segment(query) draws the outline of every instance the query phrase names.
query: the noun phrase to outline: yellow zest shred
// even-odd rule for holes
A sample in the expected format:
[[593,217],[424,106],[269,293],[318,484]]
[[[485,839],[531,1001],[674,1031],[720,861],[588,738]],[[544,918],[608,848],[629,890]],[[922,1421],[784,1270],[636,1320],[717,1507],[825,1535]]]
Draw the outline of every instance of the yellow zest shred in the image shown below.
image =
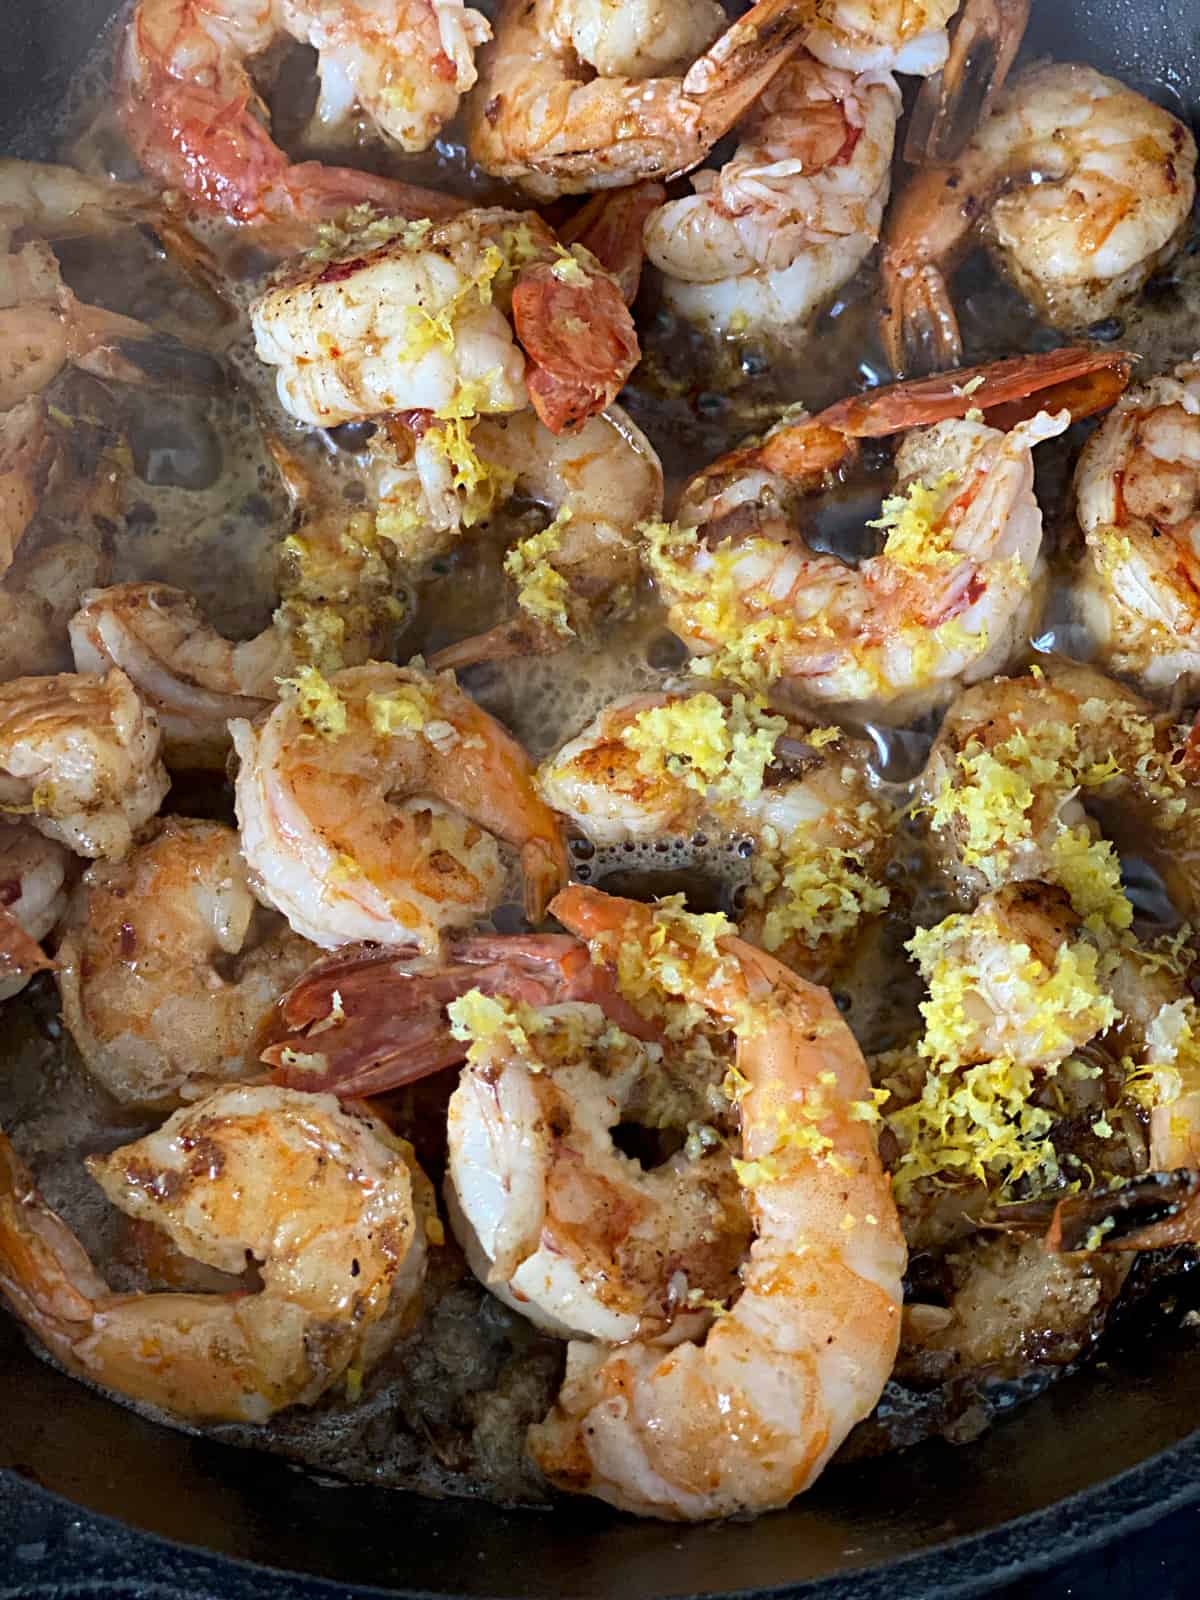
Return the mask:
[[552,558],[560,549],[562,532],[571,520],[571,511],[564,505],[545,529],[514,544],[505,557],[504,568],[506,575],[518,585],[517,603],[529,615],[550,628],[562,639],[574,636],[569,610],[570,588],[567,580],[552,564]]
[[878,519],[868,522],[866,526],[887,532],[882,554],[906,571],[916,573],[939,567],[952,567],[964,558],[951,548],[954,530],[944,522],[946,489],[959,481],[959,473],[948,471],[929,484],[915,479],[903,492],[885,499]]
[[765,771],[774,759],[775,742],[788,728],[787,718],[768,714],[765,701],[736,694],[727,705],[709,692],[705,691],[640,711],[623,733],[622,741],[638,755],[638,769],[649,778],[666,772],[699,793],[717,800],[751,802],[761,793]]
[[345,734],[347,727],[347,708],[337,691],[314,666],[303,666],[293,676],[277,679],[278,686],[288,696],[297,715],[323,737],[333,738]]

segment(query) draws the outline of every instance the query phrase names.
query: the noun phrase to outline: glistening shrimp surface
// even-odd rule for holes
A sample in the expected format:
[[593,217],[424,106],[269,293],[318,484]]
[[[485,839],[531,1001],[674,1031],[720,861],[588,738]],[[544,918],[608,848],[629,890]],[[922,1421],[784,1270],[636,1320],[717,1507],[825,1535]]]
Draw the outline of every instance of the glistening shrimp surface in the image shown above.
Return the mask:
[[762,0],[750,9],[684,0],[549,0],[482,13],[450,0],[136,0],[72,91],[53,161],[0,163],[0,877],[0,1293],[37,1352],[124,1405],[352,1480],[534,1505],[591,1495],[631,1514],[690,1521],[778,1509],[842,1459],[942,1436],[964,1446],[1003,1408],[1091,1356],[1127,1305],[1166,1273],[1195,1239],[1200,1163],[1200,734],[1196,730],[1199,267],[1191,236],[1195,146],[1171,96],[1021,50],[1024,0]]

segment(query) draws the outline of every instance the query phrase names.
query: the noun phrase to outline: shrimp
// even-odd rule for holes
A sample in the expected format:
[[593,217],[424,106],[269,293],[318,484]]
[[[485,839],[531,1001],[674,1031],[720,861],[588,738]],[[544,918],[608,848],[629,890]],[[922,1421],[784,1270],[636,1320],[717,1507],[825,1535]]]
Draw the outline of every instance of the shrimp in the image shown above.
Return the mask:
[[[155,1225],[183,1253],[234,1278],[226,1293],[114,1293],[99,1276],[74,1234],[48,1206],[6,1137],[0,1134],[0,1287],[18,1317],[67,1370],[121,1396],[186,1420],[261,1422],[286,1406],[312,1404],[342,1378],[357,1382],[396,1340],[419,1295],[425,1260],[425,1238],[413,1201],[413,1179],[394,1139],[379,1121],[342,1108],[331,1098],[266,1086],[225,1088],[173,1114],[159,1130],[85,1164],[107,1199],[131,1218]],[[258,1264],[262,1287],[251,1291],[237,1281],[250,1257]]]
[[999,267],[1048,323],[1062,330],[1083,329],[1117,312],[1180,247],[1195,195],[1196,143],[1179,119],[1118,82],[1082,65],[1050,63],[1028,68],[1009,84],[989,117],[955,162],[919,171],[891,208],[884,236],[882,333],[892,370],[953,365],[961,358],[961,337],[945,278],[966,254],[980,228]]
[[451,214],[462,202],[391,179],[311,161],[293,164],[268,135],[265,110],[245,64],[284,33],[317,49],[322,89],[314,115],[315,130],[326,142],[346,137],[360,112],[372,132],[408,151],[427,148],[475,79],[472,49],[490,35],[486,19],[457,0],[352,0],[139,0],[123,37],[117,60],[116,90],[124,131],[143,169],[197,205],[238,222],[310,223],[360,204],[415,217]]
[[872,1090],[861,1054],[831,999],[761,951],[678,914],[572,887],[554,900],[554,912],[568,928],[594,941],[599,959],[619,957],[628,982],[641,967],[643,994],[670,992],[734,1033],[737,1071],[731,1078],[745,1159],[738,1169],[755,1229],[739,1297],[727,1314],[717,1316],[703,1343],[688,1342],[668,1351],[643,1342],[614,1347],[575,1341],[568,1346],[566,1379],[549,1417],[529,1430],[529,1452],[552,1483],[643,1515],[697,1520],[782,1506],[811,1484],[853,1425],[871,1411],[891,1370],[899,1340],[905,1246],[867,1112]]
[[921,781],[920,794],[928,816],[935,863],[962,903],[970,903],[987,887],[1030,878],[1063,885],[1092,927],[1118,931],[1129,928],[1133,910],[1122,888],[1114,846],[1127,845],[1159,868],[1176,903],[1189,915],[1200,894],[1200,875],[1192,859],[1200,814],[1200,791],[1188,775],[1187,748],[1171,721],[1130,690],[1088,667],[1051,661],[1028,676],[976,685],[963,693],[947,713]]
[[1087,547],[1074,582],[1078,607],[1112,669],[1152,692],[1180,689],[1189,694],[1200,678],[1200,406],[1200,364],[1191,361],[1127,393],[1084,447],[1075,474],[1076,509]]
[[20,543],[36,514],[56,452],[55,442],[48,426],[44,403],[38,398],[29,398],[0,413],[0,578],[8,572]]
[[856,79],[802,54],[793,58],[771,81],[740,128],[740,143],[732,159],[716,172],[707,169],[692,176],[694,194],[665,204],[648,222],[645,239],[648,258],[666,275],[666,301],[683,315],[722,333],[802,324],[856,270],[876,240],[889,189],[893,140],[901,103],[898,87],[887,72]]
[[675,177],[696,165],[745,112],[800,43],[819,6],[812,0],[760,0],[736,22],[727,26],[721,8],[710,1],[688,6],[673,0],[638,0],[617,10],[589,0],[506,0],[497,22],[495,42],[480,56],[480,79],[466,107],[469,153],[488,173],[513,180],[540,202],[570,193],[622,187],[642,179]]
[[627,305],[632,306],[636,300],[645,255],[644,233],[647,220],[666,200],[666,187],[657,181],[649,180],[618,190],[599,191],[557,230],[560,242],[566,245],[579,244],[589,251],[616,280]]
[[[720,1061],[710,1047],[693,1061],[687,1040],[667,1043],[674,1062],[665,1061],[662,1045],[640,1042],[613,1025],[600,1006],[559,1005],[538,1009],[469,992],[449,1007],[457,1032],[471,1038],[467,1064],[448,1107],[448,1207],[452,1225],[474,1272],[499,1299],[545,1330],[566,1338],[675,1341],[701,1333],[711,1318],[703,1303],[731,1297],[750,1232],[737,1178],[712,1114],[723,1098],[710,1068]],[[683,1148],[649,1171],[616,1147],[610,1135],[619,1121],[649,1123],[656,1128],[676,1127],[676,1103],[682,1098],[691,1114],[691,1137]],[[711,1092],[707,1100],[699,1091],[708,1066]],[[671,1078],[672,1066],[687,1087],[683,1096]]]
[[212,629],[189,594],[169,586],[152,583],[128,583],[88,592],[68,627],[77,671],[95,673],[119,667],[156,715],[161,728],[164,759],[172,766],[221,766],[228,748],[227,722],[234,718],[255,718],[276,699],[276,680],[297,665],[283,635],[272,627],[253,639],[236,645]]
[[170,784],[159,756],[160,732],[154,712],[143,703],[125,674],[115,669],[105,675],[81,674],[18,678],[0,686],[0,803],[10,816],[26,816],[35,830],[85,856],[119,859],[130,849],[134,833],[157,812]]
[[594,844],[601,847],[701,833],[727,838],[740,856],[749,856],[748,882],[743,888],[740,922],[743,937],[766,948],[812,981],[827,982],[852,952],[865,928],[889,903],[884,877],[891,821],[888,804],[871,790],[867,746],[832,727],[818,728],[801,717],[778,715],[739,694],[723,701],[707,690],[632,696],[608,705],[586,729],[545,761],[538,776],[544,797]]
[[196,1099],[210,1088],[262,1071],[247,1064],[247,1049],[259,1018],[297,978],[316,952],[255,901],[235,831],[221,824],[169,817],[119,863],[103,862],[89,869],[74,896],[56,961],[65,1022],[88,1069],[121,1104],[167,1104]]
[[44,954],[40,945],[60,920],[67,905],[66,882],[71,857],[66,848],[23,824],[6,823],[0,827],[0,1002],[20,992],[38,970],[47,970],[53,965]]
[[613,400],[639,357],[637,334],[617,283],[580,247],[567,252],[535,214],[479,208],[442,222],[377,219],[351,226],[289,265],[251,309],[258,356],[277,371],[277,390],[283,408],[303,422],[324,427],[402,410],[427,412],[446,420],[517,411],[531,403],[553,433],[574,428]]
[[663,484],[660,460],[644,434],[620,408],[611,406],[570,435],[554,436],[530,409],[505,417],[483,417],[468,425],[438,424],[422,414],[405,426],[398,422],[389,426],[393,465],[376,475],[379,497],[378,530],[410,562],[427,560],[451,547],[465,530],[487,522],[514,493],[543,506],[550,515],[548,527],[513,544],[504,565],[515,586],[516,614],[483,634],[445,647],[432,658],[435,665],[459,670],[475,661],[557,651],[606,613],[620,609],[638,582],[640,567],[634,530],[640,522],[661,515]]
[[656,1034],[620,994],[606,970],[593,965],[586,945],[566,935],[478,935],[457,941],[438,962],[379,946],[345,947],[316,963],[280,1000],[259,1028],[257,1057],[272,1068],[273,1081],[293,1087],[334,1092],[344,1099],[379,1094],[465,1061],[468,1046],[454,1031],[446,1011],[450,1003],[472,990],[542,1007],[574,1002],[597,1006],[626,1034],[649,1039]]
[[518,745],[446,676],[375,663],[337,673],[327,682],[312,668],[298,675],[283,701],[257,729],[240,718],[229,725],[237,755],[236,804],[244,852],[259,896],[284,914],[295,931],[325,949],[364,939],[436,950],[441,930],[474,922],[499,904],[507,880],[498,839],[520,852],[527,915],[539,921],[549,897],[566,878],[566,855],[553,815],[536,794],[531,766]]

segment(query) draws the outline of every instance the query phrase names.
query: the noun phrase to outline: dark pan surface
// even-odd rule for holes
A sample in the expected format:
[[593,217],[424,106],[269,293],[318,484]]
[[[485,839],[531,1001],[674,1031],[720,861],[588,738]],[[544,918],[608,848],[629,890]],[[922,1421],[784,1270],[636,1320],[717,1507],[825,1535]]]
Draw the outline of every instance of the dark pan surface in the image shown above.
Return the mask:
[[[11,1322],[0,1316],[0,1469],[0,1523],[26,1517],[36,1526],[49,1514],[34,1484],[135,1527],[222,1555],[321,1578],[421,1593],[540,1597],[685,1595],[775,1590],[897,1600],[975,1592],[1066,1556],[1200,1495],[1200,1370],[1194,1329],[1156,1337],[1062,1382],[964,1451],[940,1444],[830,1474],[790,1511],[746,1525],[685,1529],[621,1520],[585,1503],[551,1516],[323,1485],[277,1461],[155,1427],[78,1386],[29,1356]],[[1033,46],[1066,58],[1081,56],[1195,112],[1200,101],[1200,0],[1034,0]],[[37,154],[71,73],[89,50],[111,8],[104,0],[38,0],[0,7],[0,151]],[[212,1579],[233,1597],[257,1592],[247,1574]],[[158,1582],[169,1581],[170,1555],[163,1549],[147,1558]]]

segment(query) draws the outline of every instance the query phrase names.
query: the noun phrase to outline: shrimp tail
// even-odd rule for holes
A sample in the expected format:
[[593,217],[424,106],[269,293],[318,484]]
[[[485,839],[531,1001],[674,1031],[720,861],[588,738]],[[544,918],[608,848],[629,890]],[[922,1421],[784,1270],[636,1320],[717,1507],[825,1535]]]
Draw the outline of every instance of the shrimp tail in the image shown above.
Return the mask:
[[524,903],[527,920],[536,924],[544,919],[548,906],[562,888],[567,876],[566,859],[560,841],[534,837],[526,841],[521,850],[521,861],[524,878]]
[[109,1291],[96,1275],[75,1235],[44,1201],[31,1174],[5,1134],[0,1131],[0,1288],[18,1316],[62,1359],[67,1359],[70,1344],[93,1319],[95,1300]]
[[631,306],[636,298],[645,256],[644,233],[647,220],[666,200],[666,186],[656,181],[645,181],[624,189],[596,193],[559,231],[559,239],[566,245],[577,243],[587,249],[617,281],[626,304]]
[[555,434],[575,432],[588,418],[613,402],[641,355],[636,328],[616,280],[605,273],[589,272],[575,263],[581,281],[570,281],[557,273],[558,263],[538,262],[525,267],[513,289],[512,310],[515,333],[529,360],[525,383],[539,419]]
[[39,971],[54,970],[55,964],[43,951],[39,943],[30,936],[7,907],[0,905],[0,993],[6,993],[11,980],[24,981]]
[[[802,44],[820,9],[819,0],[757,0],[756,4],[720,36],[705,55],[695,61],[682,80],[683,92],[701,103],[701,121],[706,149],[727,133],[760,96],[775,75]],[[666,175],[676,177],[686,166]]]
[[900,266],[885,248],[882,264],[883,306],[880,317],[880,333],[890,368],[898,377],[942,371],[958,365],[962,358],[963,349],[958,320],[942,269],[931,263]]
[[1124,351],[1076,345],[1032,356],[1023,355],[975,367],[957,369],[920,380],[898,383],[836,403],[812,421],[855,438],[881,437],[909,428],[965,415],[970,410],[980,410],[990,425],[1007,428],[1041,410],[1069,409],[1075,418],[1112,404],[1126,386],[1135,357]]
[[1007,77],[1024,36],[1030,9],[1030,0],[967,0],[956,22],[945,68],[925,80],[915,103],[904,149],[904,159],[914,166],[955,161],[987,114]]
[[446,647],[429,657],[429,665],[434,671],[451,670],[458,672],[483,662],[494,662],[555,653],[562,648],[563,640],[557,633],[531,618],[521,615],[497,624],[492,628]]

